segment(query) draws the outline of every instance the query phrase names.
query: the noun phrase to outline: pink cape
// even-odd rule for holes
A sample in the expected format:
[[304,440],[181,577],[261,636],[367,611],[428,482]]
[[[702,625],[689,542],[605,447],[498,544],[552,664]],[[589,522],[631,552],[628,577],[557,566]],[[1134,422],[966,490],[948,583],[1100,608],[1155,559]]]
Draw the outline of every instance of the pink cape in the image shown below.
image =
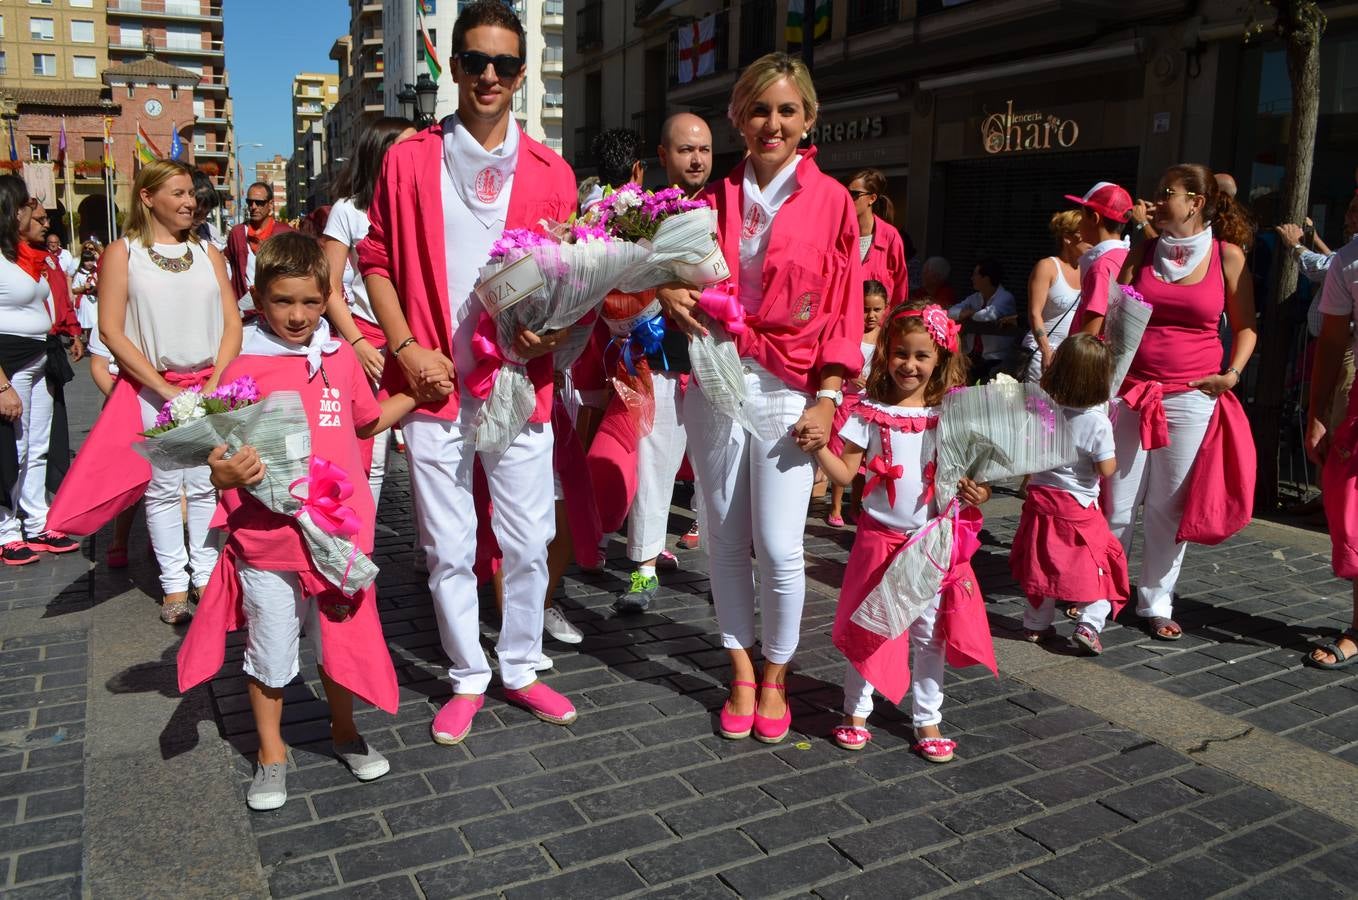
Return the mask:
[[1035,607],[1046,597],[1079,604],[1108,598],[1113,606],[1112,617],[1116,617],[1130,595],[1126,557],[1121,543],[1113,537],[1103,514],[1096,503],[1085,508],[1068,491],[1030,485],[1010,553],[1010,568],[1020,587]]
[[[382,633],[374,591],[371,587],[352,598],[358,604],[352,616],[341,623],[319,614],[321,644],[326,674],[366,702],[395,715],[399,704],[399,692],[391,657]],[[245,625],[241,589],[237,571],[242,551],[229,540],[198,604],[188,632],[177,656],[179,690],[183,693],[215,676],[224,663],[226,634]],[[335,589],[316,572],[309,559],[296,561],[304,592],[311,597]]]
[[[893,703],[900,704],[910,684],[909,656],[910,638],[908,631],[892,640],[870,632],[850,620],[860,604],[881,580],[890,562],[907,541],[907,535],[883,526],[866,513],[859,520],[857,535],[846,567],[833,630],[833,641],[859,673]],[[957,668],[980,663],[997,675],[997,665],[987,616],[977,580],[969,561],[978,547],[982,517],[978,508],[965,507],[956,516],[954,545],[949,574],[945,576],[934,635],[945,643],[947,663]]]
[[563,404],[558,397],[554,403],[552,418],[554,437],[554,468],[560,480],[575,557],[578,565],[584,569],[598,566],[598,546],[603,534],[596,498],[584,448]]
[[[132,448],[145,439],[137,383],[125,375],[118,378],[111,393],[52,502],[46,528],[56,533],[81,536],[93,534],[124,510],[134,505],[143,495],[152,475],[150,463]],[[212,366],[196,372],[184,374],[170,372],[162,373],[170,383],[182,387],[202,385],[212,376]]]
[[1358,579],[1358,391],[1354,391],[1350,396],[1346,419],[1332,436],[1328,455],[1322,470],[1322,497],[1332,544],[1332,567],[1337,578]]

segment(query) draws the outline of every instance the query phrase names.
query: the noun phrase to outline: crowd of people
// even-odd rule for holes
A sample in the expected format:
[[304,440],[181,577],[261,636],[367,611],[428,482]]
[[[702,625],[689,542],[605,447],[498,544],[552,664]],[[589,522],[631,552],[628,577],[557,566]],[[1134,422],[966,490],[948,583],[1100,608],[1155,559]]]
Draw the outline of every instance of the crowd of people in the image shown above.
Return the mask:
[[[181,689],[203,682],[222,666],[225,631],[247,629],[244,669],[261,749],[247,804],[269,810],[286,801],[287,750],[281,731],[283,686],[297,676],[300,635],[310,637],[331,713],[335,755],[362,781],[385,775],[390,765],[355,729],[353,696],[394,713],[397,685],[371,588],[346,597],[320,574],[296,521],[266,508],[247,490],[266,475],[258,453],[219,447],[193,469],[138,468],[130,447],[176,397],[250,376],[263,392],[296,391],[309,419],[310,453],[347,479],[356,548],[370,553],[392,427],[400,427],[409,466],[417,548],[426,568],[452,695],[431,721],[432,740],[454,746],[469,736],[497,673],[505,700],[554,725],[576,721],[576,707],[545,680],[544,636],[578,644],[584,635],[550,600],[569,561],[600,568],[601,537],[625,525],[630,582],[615,604],[620,616],[654,607],[668,567],[667,526],[676,478],[693,479],[698,522],[684,541],[706,547],[718,628],[730,662],[729,695],[718,716],[723,738],[780,742],[793,725],[784,685],[802,633],[805,518],[819,474],[834,486],[830,523],[857,525],[833,631],[845,658],[843,719],[830,738],[849,752],[867,745],[875,691],[897,704],[910,692],[916,753],[946,764],[957,745],[941,732],[945,661],[996,666],[983,599],[969,562],[992,486],[969,479],[936,485],[942,404],[949,392],[1008,371],[1042,387],[1064,417],[1077,457],[1029,479],[1010,566],[1028,601],[1022,632],[1032,642],[1055,640],[1058,608],[1076,620],[1071,641],[1097,655],[1104,626],[1133,600],[1128,559],[1138,509],[1143,525],[1134,610],[1154,639],[1180,640],[1173,594],[1188,542],[1218,542],[1244,523],[1227,510],[1251,437],[1233,393],[1256,342],[1247,219],[1205,166],[1168,168],[1148,203],[1102,181],[1050,215],[1053,254],[1035,263],[1022,312],[997,260],[976,260],[967,298],[953,296],[947,259],[917,259],[913,241],[895,228],[885,176],[866,168],[841,185],[802,144],[819,114],[814,83],[801,60],[775,52],[748,65],[733,87],[728,116],[746,151],[731,172],[713,174],[711,123],[685,112],[666,121],[658,154],[666,183],[711,206],[738,307],[733,322],[751,428],[715,404],[690,370],[689,341],[716,329],[699,286],[673,281],[642,297],[610,296],[604,306],[659,302],[663,335],[623,361],[602,320],[543,334],[521,330],[511,350],[535,388],[533,413],[503,449],[477,448],[477,419],[504,361],[483,337],[487,313],[473,288],[503,232],[568,219],[624,183],[642,180],[649,149],[623,129],[600,136],[598,182],[580,186],[562,158],[521,131],[510,109],[524,72],[524,28],[507,5],[481,0],[462,9],[452,36],[458,111],[428,129],[387,117],[365,126],[327,212],[290,226],[273,218],[271,185],[249,187],[244,221],[223,238],[204,222],[216,195],[189,165],[162,159],[140,169],[124,238],[65,259],[19,179],[0,176],[0,470],[9,491],[0,510],[0,557],[11,566],[79,548],[73,538],[115,522],[106,564],[126,567],[132,505],[140,499],[161,578],[161,619],[190,625],[179,655]],[[954,536],[937,591],[894,638],[866,626],[869,601],[892,561],[946,520]],[[1358,513],[1353,414],[1339,423],[1313,412],[1307,439],[1323,470],[1338,575],[1358,580]],[[1350,243],[1327,265],[1311,410],[1329,410],[1351,334],[1358,255]],[[71,378],[70,361],[87,351],[106,405],[48,511],[47,493],[65,462],[62,388]],[[1151,305],[1150,322],[1124,381],[1114,386],[1105,317],[1121,284]],[[478,585],[493,580],[501,611],[494,663],[483,648]],[[655,423],[629,433],[620,382],[650,391]],[[1357,659],[1356,627],[1308,657],[1331,669]],[[578,361],[556,364],[553,354],[576,328],[595,330]]]

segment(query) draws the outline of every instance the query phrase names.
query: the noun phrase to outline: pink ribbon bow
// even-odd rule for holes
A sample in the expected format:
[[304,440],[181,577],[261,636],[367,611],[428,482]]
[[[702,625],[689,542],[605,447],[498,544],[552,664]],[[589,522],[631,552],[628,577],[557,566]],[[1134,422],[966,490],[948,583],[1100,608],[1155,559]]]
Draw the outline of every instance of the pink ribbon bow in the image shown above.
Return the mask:
[[1140,436],[1143,449],[1151,450],[1169,446],[1169,433],[1163,405],[1163,385],[1156,381],[1144,381],[1136,384],[1121,396],[1129,408],[1140,414]]
[[935,461],[931,461],[924,467],[923,474],[924,492],[922,498],[921,503],[926,506],[931,502],[935,494],[935,479],[937,466]]
[[[290,494],[302,503],[302,511],[306,512],[316,526],[329,535],[346,538],[356,537],[361,532],[361,522],[355,511],[344,503],[354,492],[354,487],[344,469],[328,461],[313,455],[308,475],[293,482],[289,487]],[[297,488],[302,485],[306,485],[306,494],[299,494]]]
[[505,358],[497,342],[497,330],[495,322],[487,313],[483,312],[471,337],[471,344],[473,355],[477,362],[471,373],[465,379],[465,384],[469,392],[479,399],[484,400],[489,397],[501,365],[505,362]]
[[746,330],[744,309],[736,295],[736,288],[732,282],[728,281],[704,289],[697,304],[700,311],[717,321],[732,335],[738,335]]
[[884,458],[880,456],[874,456],[868,464],[866,469],[873,475],[866,483],[864,495],[866,496],[872,493],[874,489],[880,485],[885,487],[888,503],[894,507],[896,492],[896,482],[903,474],[903,467],[899,465],[889,466]]

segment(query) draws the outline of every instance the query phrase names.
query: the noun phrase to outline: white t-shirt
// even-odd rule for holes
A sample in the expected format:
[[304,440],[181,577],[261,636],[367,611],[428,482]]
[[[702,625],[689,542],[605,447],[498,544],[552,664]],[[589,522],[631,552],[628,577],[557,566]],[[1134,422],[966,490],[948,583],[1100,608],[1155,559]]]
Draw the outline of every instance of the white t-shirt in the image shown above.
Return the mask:
[[[901,476],[895,480],[895,503],[889,503],[885,480],[863,498],[863,508],[884,526],[903,533],[910,533],[923,526],[931,514],[933,503],[926,500],[925,468],[936,459],[937,408],[888,406],[863,398],[838,433],[844,441],[865,448],[864,465],[869,466],[873,459],[883,455],[882,435],[884,428],[890,438],[890,457],[888,466],[901,466]],[[867,479],[870,483],[875,475],[869,467]]]
[[[1358,308],[1355,304],[1355,296],[1358,292],[1358,236],[1334,253],[1325,278],[1317,311],[1325,315],[1346,316],[1358,324]],[[1358,331],[1355,331],[1355,350],[1358,350]]]
[[871,368],[875,352],[876,346],[875,342],[864,342],[860,344],[860,350],[862,357],[862,365],[859,377],[865,384],[871,373]]
[[350,313],[374,325],[378,324],[369,299],[364,281],[356,276],[358,262],[357,245],[367,234],[370,228],[368,214],[354,205],[351,199],[345,198],[334,203],[323,235],[346,245],[348,252],[342,283]]
[[[965,299],[949,308],[948,313],[954,319],[958,319],[962,311],[969,309],[974,310],[972,321],[996,323],[1000,319],[1016,315],[1017,309],[1015,297],[1005,288],[999,285],[988,303],[980,292],[973,293]],[[1016,340],[1014,336],[985,334],[981,336],[984,359],[1004,359]]]
[[747,162],[742,185],[741,200],[742,226],[739,255],[740,261],[739,293],[741,301],[747,313],[756,314],[762,303],[764,263],[774,216],[799,185],[794,172],[802,156],[795,154],[790,162],[772,178],[762,190],[757,186],[752,165]]
[[53,320],[48,302],[50,291],[46,278],[36,281],[19,265],[0,255],[0,333],[35,339],[44,339],[52,327]]
[[859,246],[860,262],[865,261],[873,242],[874,234],[869,233],[860,236],[859,241]]
[[[458,372],[471,372],[476,366],[471,339],[483,308],[473,290],[479,277],[479,269],[488,262],[490,249],[504,232],[513,180],[512,174],[505,180],[496,201],[502,215],[488,227],[473,213],[456,188],[450,171],[456,156],[453,129],[462,127],[455,115],[446,120],[444,136],[445,165],[441,167],[441,199],[444,216],[444,239],[449,306],[453,333],[454,364]],[[509,140],[489,153],[499,157],[506,152]],[[510,152],[517,156],[518,147],[516,139]],[[466,385],[466,379],[459,379],[459,385]]]
[[1116,457],[1112,425],[1103,406],[1080,408],[1062,406],[1061,410],[1065,416],[1077,451],[1076,463],[1033,475],[1031,485],[1063,490],[1074,496],[1081,505],[1087,508],[1099,498],[1100,478],[1096,468],[1097,464]]

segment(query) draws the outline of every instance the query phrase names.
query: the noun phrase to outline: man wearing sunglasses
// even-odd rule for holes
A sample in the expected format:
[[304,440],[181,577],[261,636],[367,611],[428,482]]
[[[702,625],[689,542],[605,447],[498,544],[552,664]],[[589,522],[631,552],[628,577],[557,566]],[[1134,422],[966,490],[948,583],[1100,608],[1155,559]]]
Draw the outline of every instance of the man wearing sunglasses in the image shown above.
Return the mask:
[[253,314],[253,303],[249,296],[249,289],[253,285],[255,257],[261,244],[271,236],[293,230],[286,222],[278,221],[274,218],[273,186],[266,182],[255,182],[247,190],[245,200],[246,221],[235,226],[229,231],[225,255],[230,271],[232,285],[243,312]]
[[437,714],[431,730],[436,743],[457,744],[467,736],[493,674],[480,642],[475,561],[477,513],[473,499],[473,455],[479,457],[494,505],[493,526],[503,559],[503,620],[496,651],[506,699],[550,723],[569,724],[577,715],[570,701],[537,680],[534,665],[541,657],[547,545],[554,533],[551,352],[562,337],[521,332],[515,346],[537,391],[534,415],[504,452],[477,452],[467,440],[491,379],[470,377],[497,364],[473,353],[473,337],[484,310],[473,292],[480,268],[505,229],[533,227],[541,220],[565,221],[576,208],[574,173],[559,155],[521,133],[510,106],[524,78],[525,40],[522,24],[509,6],[497,0],[478,0],[463,8],[453,28],[451,72],[457,87],[457,111],[442,122],[390,148],[369,209],[370,231],[358,246],[359,264],[372,305],[392,349],[383,378],[387,390],[411,389],[423,404],[403,422],[420,530],[443,648],[450,659],[454,696]]

